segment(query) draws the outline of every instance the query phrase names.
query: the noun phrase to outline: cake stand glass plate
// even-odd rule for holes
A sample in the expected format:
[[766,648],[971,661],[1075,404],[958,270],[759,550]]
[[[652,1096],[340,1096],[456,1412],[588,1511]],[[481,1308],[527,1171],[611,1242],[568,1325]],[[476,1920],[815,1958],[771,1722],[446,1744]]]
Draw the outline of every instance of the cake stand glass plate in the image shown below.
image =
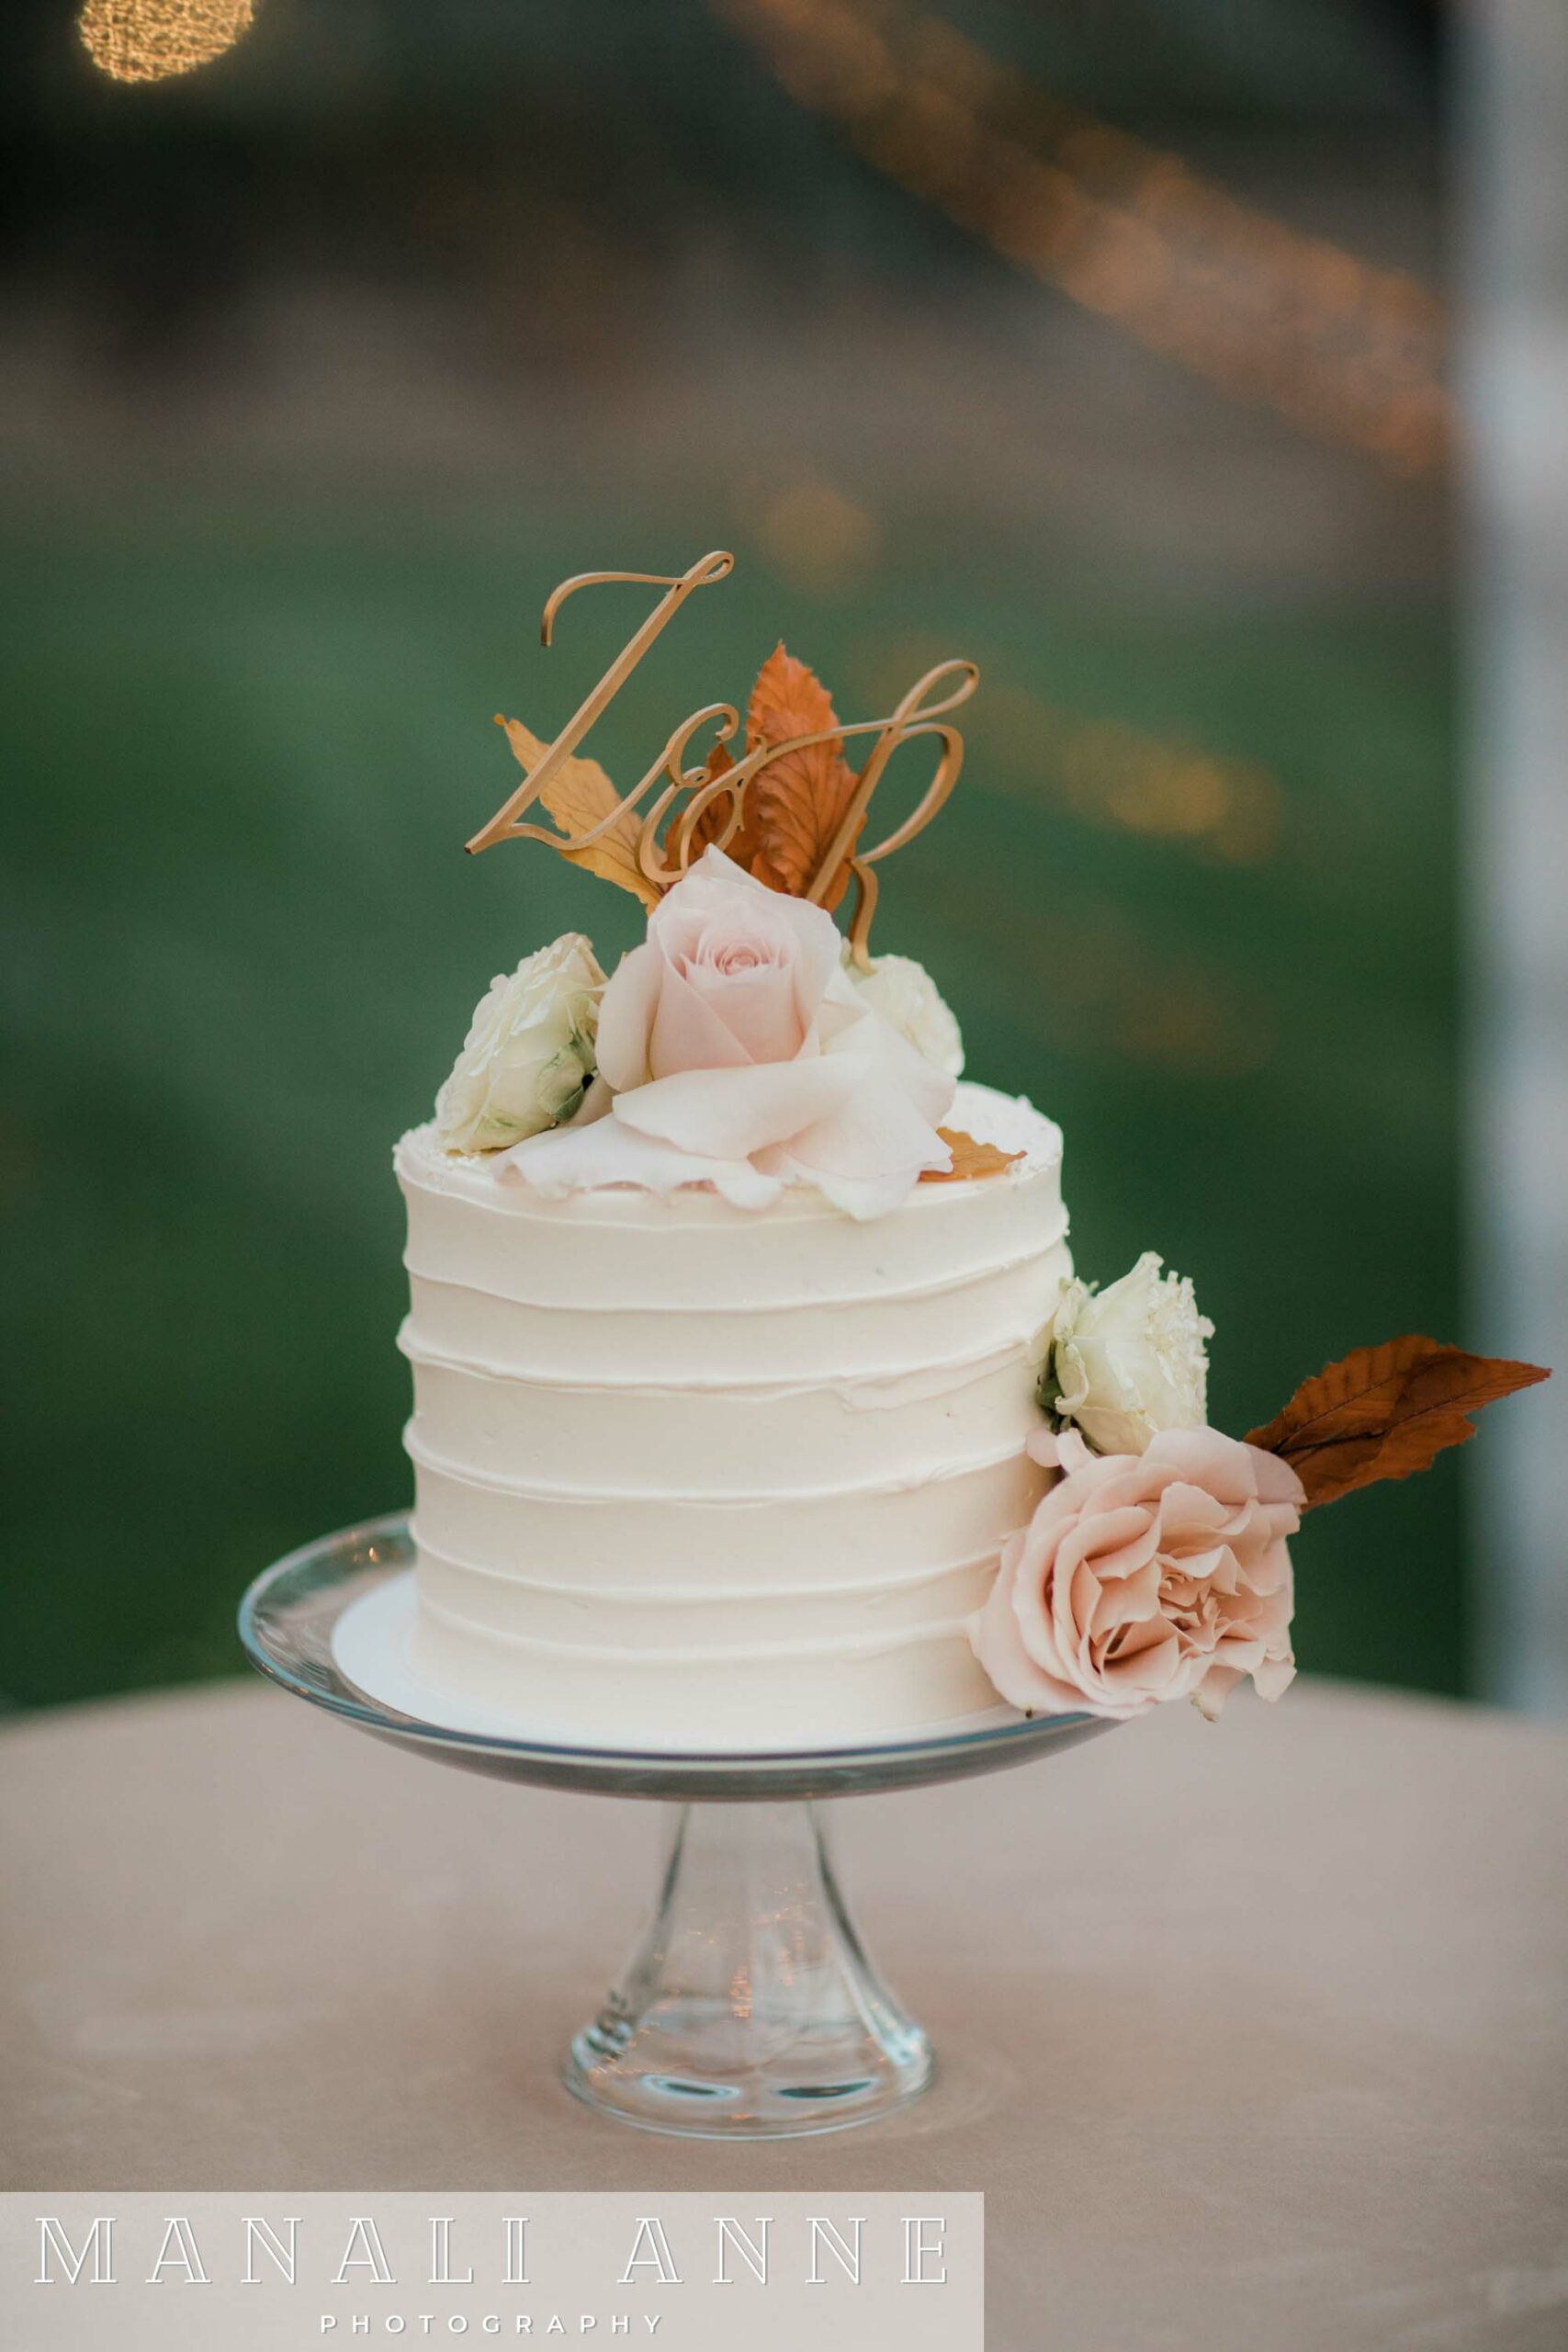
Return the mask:
[[820,1801],[969,1777],[1064,1750],[1108,1726],[1089,1714],[1024,1719],[1011,1711],[841,1747],[746,1752],[618,1748],[608,1723],[602,1744],[570,1745],[490,1719],[414,1679],[402,1664],[397,1632],[411,1605],[413,1547],[403,1513],[321,1538],[280,1560],[252,1584],[240,1609],[240,1636],[254,1665],[282,1688],[381,1739],[473,1772],[556,1788],[663,1801],[674,1805],[653,1913],[604,2006],[573,2040],[562,2067],[567,2088],[592,2108],[646,2129],[721,2138],[784,2136],[841,2128],[886,2115],[922,2091],[933,2071],[928,2041],[872,1967],[848,1914],[827,1852]]

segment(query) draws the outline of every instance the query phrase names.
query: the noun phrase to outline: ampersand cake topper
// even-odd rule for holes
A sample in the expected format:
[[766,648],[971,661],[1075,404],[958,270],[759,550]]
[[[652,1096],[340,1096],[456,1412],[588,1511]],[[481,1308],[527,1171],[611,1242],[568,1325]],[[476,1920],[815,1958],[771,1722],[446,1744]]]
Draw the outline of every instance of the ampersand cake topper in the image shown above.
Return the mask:
[[[544,607],[541,637],[548,649],[561,605],[581,588],[615,583],[652,585],[665,592],[558,735],[546,745],[517,720],[497,718],[524,772],[522,784],[465,846],[473,854],[511,839],[536,839],[653,906],[705,849],[716,845],[760,881],[833,911],[852,882],[856,892],[848,936],[858,965],[869,966],[868,935],[878,896],[877,865],[921,832],[950,797],[961,771],[964,742],[948,717],[974,695],[978,667],[965,659],[940,662],[914,682],[889,716],[844,725],[815,674],[779,645],[761,671],[748,705],[739,757],[727,748],[743,724],[736,706],[714,702],[693,712],[673,729],[656,762],[629,791],[621,795],[599,763],[578,755],[581,744],[662,631],[694,591],[728,578],[735,559],[716,549],[676,576],[603,571],[573,576],[556,587]],[[898,745],[927,736],[941,745],[936,769],[915,808],[881,840],[861,846],[873,797]],[[843,756],[848,739],[873,739],[858,772]],[[525,818],[536,802],[555,822],[549,828]],[[711,729],[708,748],[699,759],[694,746]]]

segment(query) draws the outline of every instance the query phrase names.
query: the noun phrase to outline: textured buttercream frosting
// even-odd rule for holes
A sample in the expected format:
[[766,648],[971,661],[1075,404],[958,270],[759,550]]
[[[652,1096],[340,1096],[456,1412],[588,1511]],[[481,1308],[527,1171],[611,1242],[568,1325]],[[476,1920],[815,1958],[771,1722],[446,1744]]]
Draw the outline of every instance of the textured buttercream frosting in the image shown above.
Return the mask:
[[1038,1338],[1068,1272],[1059,1131],[1026,1103],[966,1084],[949,1123],[1025,1156],[999,1175],[918,1187],[901,1208],[858,1224],[802,1187],[759,1213],[695,1188],[659,1198],[623,1186],[546,1200],[487,1156],[446,1153],[427,1126],[402,1137],[395,1161],[408,1206],[411,1310],[399,1341],[413,1370],[415,1409],[405,1440],[415,1468],[418,1611],[412,1642],[420,1670],[534,1722],[542,1735],[613,1746],[759,1747],[853,1739],[976,1712],[995,1700],[971,1653],[964,1623],[988,1592],[1001,1540],[1028,1517],[1044,1476],[1028,1460]]

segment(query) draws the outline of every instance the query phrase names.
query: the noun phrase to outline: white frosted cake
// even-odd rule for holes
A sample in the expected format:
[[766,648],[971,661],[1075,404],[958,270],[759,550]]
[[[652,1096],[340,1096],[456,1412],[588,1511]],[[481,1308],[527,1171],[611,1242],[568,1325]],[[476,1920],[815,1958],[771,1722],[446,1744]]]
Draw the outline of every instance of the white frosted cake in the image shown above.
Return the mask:
[[900,1206],[859,1222],[798,1184],[760,1212],[695,1186],[660,1195],[617,1184],[543,1198],[498,1154],[450,1151],[430,1125],[405,1136],[395,1158],[408,1208],[412,1307],[400,1341],[413,1368],[415,1410],[405,1439],[416,1476],[417,1668],[562,1738],[629,1747],[823,1744],[962,1716],[996,1703],[966,1633],[993,1580],[1002,1539],[1025,1521],[1045,1481],[1024,1445],[1037,1420],[1038,1340],[1068,1271],[1058,1130],[1026,1104],[976,1086],[959,1086],[950,1116],[966,1134],[1023,1155],[998,1173],[914,1187]]
[[[647,933],[607,973],[583,933],[566,933],[491,980],[428,1122],[398,1143],[412,1304],[400,1340],[413,1370],[414,1574],[367,1597],[366,1670],[414,1680],[409,1703],[582,1747],[750,1750],[852,1746],[990,1712],[1123,1719],[1180,1696],[1213,1716],[1239,1680],[1275,1699],[1293,1675],[1290,1537],[1307,1506],[1418,1468],[1468,1434],[1474,1408],[1548,1374],[1409,1336],[1328,1366],[1245,1441],[1207,1424],[1208,1317],[1155,1250],[1100,1291],[1072,1273],[1056,1127],[1022,1099],[966,1082],[960,1025],[921,963],[869,948],[885,864],[947,805],[964,760],[953,715],[978,684],[972,662],[937,663],[882,718],[842,725],[820,680],[778,644],[740,707],[708,701],[676,728],[650,769],[625,794],[581,747],[603,710],[682,605],[733,569],[722,549],[671,575],[597,571],[562,582],[545,604],[544,643],[564,602],[588,587],[665,591],[552,743],[502,720],[524,778],[467,848],[532,839],[640,904]],[[937,755],[920,797],[882,834],[871,810],[891,757],[908,741]]]
[[[468,849],[535,839],[641,906],[647,931],[608,972],[583,933],[565,933],[491,980],[429,1120],[396,1146],[412,1303],[399,1341],[412,1368],[415,1569],[400,1655],[431,1705],[585,1747],[711,1749],[845,1746],[992,1712],[1000,1688],[976,1649],[1006,1544],[1028,1522],[1055,1473],[1042,1408],[1044,1351],[1070,1275],[1058,1130],[1021,1098],[966,1083],[959,1023],[919,962],[869,949],[884,862],[943,807],[963,759],[951,715],[975,689],[973,663],[938,664],[882,719],[842,726],[814,672],[776,646],[740,707],[710,703],[679,726],[643,780],[624,795],[580,746],[600,710],[685,599],[728,574],[719,552],[671,577],[592,573],[561,584],[546,604],[544,641],[565,598],[612,582],[667,593],[554,742],[502,721],[525,777]],[[906,736],[938,756],[922,797],[879,839],[871,801]]]

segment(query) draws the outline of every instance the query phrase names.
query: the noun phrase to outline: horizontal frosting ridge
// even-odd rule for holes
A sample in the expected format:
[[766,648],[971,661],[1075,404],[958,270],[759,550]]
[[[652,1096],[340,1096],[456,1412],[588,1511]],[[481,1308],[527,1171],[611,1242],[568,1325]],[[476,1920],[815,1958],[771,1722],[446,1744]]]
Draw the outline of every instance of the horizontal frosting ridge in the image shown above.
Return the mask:
[[430,1468],[457,1483],[483,1492],[571,1507],[678,1504],[686,1509],[729,1512],[776,1509],[781,1504],[848,1501],[919,1493],[922,1488],[1015,1465],[1021,1453],[1016,1442],[965,1459],[946,1460],[901,1476],[842,1482],[814,1487],[793,1482],[787,1487],[750,1490],[705,1491],[671,1487],[617,1487],[597,1479],[590,1488],[554,1485],[536,1478],[509,1478],[492,1470],[457,1463],[429,1445],[412,1419],[404,1429],[403,1446],[415,1466]]
[[[1052,1231],[1031,1248],[977,1262],[928,1281],[881,1285],[867,1291],[835,1291],[831,1298],[794,1296],[770,1300],[730,1300],[718,1295],[684,1306],[622,1298],[563,1302],[505,1293],[507,1303],[528,1307],[540,1315],[670,1317],[701,1320],[710,1317],[808,1316],[846,1309],[946,1297],[996,1277],[1014,1273],[1050,1257],[1066,1238],[1069,1220],[1062,1210]],[[485,1285],[463,1281],[439,1268],[421,1263],[408,1248],[400,1260],[405,1271],[427,1283],[491,1299],[498,1295]]]
[[[623,1601],[644,1606],[667,1604],[675,1608],[713,1605],[713,1587],[703,1584],[584,1584],[581,1578],[564,1581],[519,1573],[513,1566],[461,1559],[422,1537],[417,1522],[411,1520],[411,1532],[423,1557],[437,1560],[467,1576],[493,1578],[527,1592],[572,1597],[589,1593],[595,1604],[612,1605]],[[860,1600],[871,1595],[908,1592],[985,1567],[996,1559],[996,1544],[964,1558],[843,1581],[775,1581],[760,1585],[735,1583],[726,1587],[725,1600],[744,1602]]]
[[885,1390],[906,1392],[886,1396],[889,1408],[908,1400],[910,1383],[919,1384],[919,1395],[935,1394],[946,1387],[957,1389],[986,1376],[1010,1361],[1026,1360],[1031,1333],[987,1348],[982,1353],[916,1364],[867,1369],[829,1378],[800,1375],[783,1381],[773,1379],[744,1381],[727,1376],[711,1379],[657,1380],[643,1376],[591,1379],[538,1367],[525,1371],[431,1347],[411,1334],[412,1317],[405,1319],[395,1340],[399,1350],[412,1363],[448,1370],[496,1384],[591,1396],[603,1392],[667,1396],[719,1394],[727,1400],[768,1404],[806,1396]]
[[705,1666],[745,1665],[762,1659],[877,1657],[893,1650],[966,1636],[967,1615],[854,1635],[806,1637],[784,1642],[682,1646],[660,1650],[643,1645],[624,1648],[602,1642],[578,1644],[548,1640],[489,1624],[479,1624],[423,1594],[421,1605],[435,1618],[459,1632],[548,1657],[593,1659],[608,1666],[657,1672],[672,1665],[702,1664]]

